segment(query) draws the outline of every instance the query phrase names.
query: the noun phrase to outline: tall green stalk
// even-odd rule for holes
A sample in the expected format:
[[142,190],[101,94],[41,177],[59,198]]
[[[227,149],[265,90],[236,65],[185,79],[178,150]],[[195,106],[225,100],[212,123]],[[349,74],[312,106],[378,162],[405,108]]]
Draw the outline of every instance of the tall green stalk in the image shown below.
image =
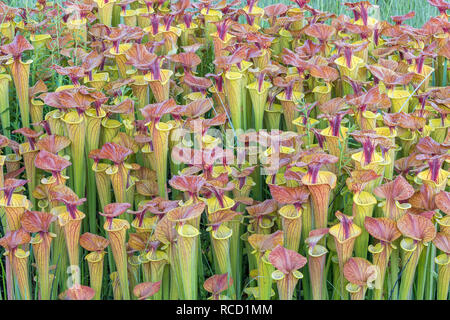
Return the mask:
[[422,242],[417,242],[410,238],[406,238],[402,240],[400,245],[403,251],[402,258],[403,263],[401,280],[399,292],[399,300],[407,300],[411,299],[412,287],[416,270],[420,256],[422,252],[424,246]]

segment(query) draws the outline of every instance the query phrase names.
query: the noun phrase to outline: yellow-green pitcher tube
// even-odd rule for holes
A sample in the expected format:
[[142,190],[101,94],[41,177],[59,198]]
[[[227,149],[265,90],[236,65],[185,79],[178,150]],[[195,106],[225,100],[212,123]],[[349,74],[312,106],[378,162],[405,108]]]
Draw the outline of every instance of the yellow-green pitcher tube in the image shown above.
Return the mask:
[[[410,65],[407,70],[409,72],[414,72],[415,74],[413,78],[412,79],[412,83],[416,86],[420,86],[418,90],[418,92],[424,92],[428,89],[430,81],[433,78],[432,75],[435,70],[433,67],[424,63],[421,72],[417,72],[417,64],[415,65]],[[436,84],[438,80],[439,79],[435,79]],[[432,62],[435,63],[435,61]]]
[[335,174],[331,172],[325,171],[319,171],[317,183],[313,183],[304,178],[302,181],[308,188],[310,192],[311,196],[314,216],[314,225],[316,229],[322,228],[326,228],[328,223],[328,209],[330,198],[331,190],[335,188],[337,178]]
[[430,267],[434,260],[435,255],[431,256],[432,252],[433,246],[429,245],[422,251],[419,257],[418,263],[416,271],[415,290],[415,300],[425,300],[425,289],[426,285],[430,285],[428,282],[429,273],[435,268]]
[[124,14],[124,12],[120,12],[120,17],[122,17],[125,25],[133,27],[137,26],[137,12],[134,10],[126,10]]
[[182,23],[184,24],[178,24],[177,27],[182,31],[180,36],[180,40],[181,46],[185,46],[192,45],[193,43],[193,38],[195,34],[195,32],[198,28],[198,25],[192,22],[189,28],[186,27],[186,24]]
[[247,87],[249,79],[249,74],[248,69],[252,66],[252,62],[247,61],[243,60],[239,65],[233,65],[230,70],[230,72],[237,72],[242,74],[243,76],[240,83],[242,88],[241,93],[241,97],[242,101],[241,105],[243,114],[242,119],[243,129],[245,130],[251,127],[252,122],[250,117],[252,110],[252,103],[251,99],[249,95],[245,89]]
[[259,293],[258,298],[260,300],[270,300],[272,293],[272,273],[274,269],[273,265],[268,261],[268,252],[262,255],[258,252],[253,254],[261,255],[257,259],[258,281],[257,279],[258,285],[258,289]]
[[38,233],[35,237],[32,238],[31,243],[33,247],[33,252],[36,262],[38,274],[39,291],[41,300],[50,300],[50,282],[49,284],[50,276],[49,272],[50,262],[50,252],[52,239],[57,235],[50,233],[43,233],[42,235]]
[[160,69],[160,80],[156,80],[150,72],[144,76],[144,80],[147,81],[154,97],[158,103],[165,101],[169,99],[170,79],[173,75],[173,71],[168,69]]
[[110,82],[109,73],[107,72],[100,72],[98,73],[93,73],[92,75],[92,79],[90,80],[88,76],[84,76],[84,84],[95,89],[99,91],[102,91],[106,84]]
[[448,128],[450,127],[450,120],[447,116],[444,120],[444,124],[442,124],[442,119],[429,119],[429,124],[432,130],[431,135],[431,136],[435,141],[439,143],[443,143],[444,142],[448,132]]
[[90,287],[95,290],[94,300],[100,300],[101,296],[102,287],[103,271],[104,260],[104,256],[107,252],[95,252],[97,251],[89,253],[85,258],[88,263]]
[[398,140],[400,144],[403,156],[405,157],[409,155],[412,148],[419,138],[417,133],[415,132],[417,131],[411,131],[404,129],[400,128],[398,131]]
[[100,22],[100,23],[104,24],[109,27],[111,27],[112,23],[113,11],[116,0],[110,0],[107,2],[104,0],[96,0],[97,5],[98,9],[98,18]]
[[63,114],[60,110],[56,109],[47,113],[44,118],[48,123],[52,134],[57,135],[64,135],[64,129],[62,120]]
[[271,108],[269,108],[269,104],[267,103],[265,108],[265,112],[264,116],[265,120],[265,128],[269,131],[276,129],[280,129],[280,123],[281,115],[283,111],[282,106],[279,104],[273,104]]
[[389,166],[390,160],[387,155],[384,159],[379,152],[374,152],[373,157],[369,164],[365,165],[364,152],[362,151],[360,152],[354,153],[351,157],[354,162],[356,170],[373,170],[379,177],[371,181],[366,185],[364,190],[370,193],[372,193],[374,189],[380,185],[382,181],[384,173],[385,168]]
[[198,229],[189,224],[185,224],[177,228],[179,237],[178,238],[177,248],[179,261],[183,262],[178,265],[181,278],[183,285],[184,295],[184,299],[189,300],[197,300],[197,295],[198,279],[197,277],[198,269],[197,265],[198,261],[198,237],[200,233]]
[[421,180],[423,184],[425,184],[430,187],[431,191],[432,189],[433,194],[436,194],[440,192],[445,190],[446,187],[448,182],[448,178],[450,174],[449,172],[441,168],[440,167],[438,174],[437,181],[432,180],[431,174],[431,170],[429,169],[424,170],[420,172],[417,176],[417,178]]
[[301,135],[303,135],[302,140],[305,146],[309,146],[313,144],[315,136],[311,130],[311,128],[319,124],[319,121],[315,119],[311,118],[307,119],[307,124],[305,125],[303,124],[304,116],[301,115],[301,116],[293,120],[293,123],[297,129],[297,133]]
[[[50,231],[56,234],[56,238],[52,241],[51,258],[51,265],[56,265],[55,276],[56,276],[56,280],[55,284],[52,289],[52,294],[57,294],[58,283],[65,287],[66,285],[63,280],[66,274],[68,263],[68,255],[65,242],[64,229],[58,223],[50,225]],[[58,215],[66,210],[64,206],[57,206],[59,207],[50,208],[50,212],[57,217]]]
[[232,123],[235,130],[241,129],[244,130],[244,119],[242,119],[243,111],[242,99],[243,93],[242,83],[243,79],[243,74],[238,72],[232,72],[230,71],[225,74],[224,88],[226,93],[226,96],[230,110]]
[[[346,284],[346,280],[343,275],[344,266],[347,261],[352,257],[353,250],[354,248],[355,238],[360,235],[361,229],[355,225],[354,228],[357,228],[355,234],[348,238],[341,240],[337,237],[333,236],[339,265],[340,275],[339,274],[340,280],[340,292],[342,300],[347,300],[347,292],[345,289]],[[342,225],[336,225],[333,227],[339,226],[340,229]]]
[[331,91],[332,87],[329,83],[325,83],[325,85],[318,85],[314,87],[312,91],[314,94],[314,101],[318,101],[318,105],[321,105],[330,100],[331,100]]
[[230,255],[231,275],[234,285],[237,299],[240,299],[241,290],[242,272],[243,265],[242,264],[242,257],[243,253],[242,243],[240,238],[243,232],[242,215],[236,215],[232,220],[228,222],[228,226],[232,231],[229,247],[230,247]]
[[59,225],[63,228],[70,266],[79,266],[79,241],[81,230],[81,221],[85,218],[85,214],[78,210],[76,210],[76,219],[73,219],[68,211],[64,211],[58,215]]
[[261,49],[261,53],[257,57],[253,57],[253,61],[255,66],[256,67],[260,70],[262,70],[266,68],[270,61],[271,57],[271,51],[267,49]]
[[115,201],[121,203],[126,202],[126,187],[129,168],[125,163],[121,163],[121,164],[109,166],[106,170],[106,174],[110,177],[111,184],[113,188],[115,199]]
[[244,242],[245,246],[245,250],[247,253],[248,262],[250,271],[254,270],[257,268],[256,257],[253,253],[252,255],[251,253],[253,250],[248,240],[248,237],[253,233],[250,231],[246,231],[248,232],[243,233],[241,237],[241,240]]
[[367,288],[366,286],[362,286],[351,283],[348,283],[345,288],[348,293],[350,293],[350,296],[351,300],[364,300],[365,295]]
[[253,24],[252,26],[259,29],[260,26],[261,28],[261,20],[264,15],[264,8],[259,7],[255,4],[252,8],[251,12],[250,10],[249,12],[249,7],[248,5],[243,8],[243,11],[250,16],[252,16],[254,20]]
[[398,299],[399,286],[395,284],[398,279],[398,275],[400,271],[400,252],[401,250],[400,245],[401,239],[396,239],[393,243],[390,258],[390,262],[388,265],[388,269],[387,273],[388,279],[388,288],[389,292],[393,292],[389,295],[394,299]]
[[340,280],[341,276],[338,259],[336,254],[334,253],[335,254],[330,256],[330,257],[332,265],[332,275],[333,283],[332,300],[340,300],[340,298],[339,294],[341,291],[341,282]]
[[210,36],[212,33],[217,31],[216,25],[212,22],[217,22],[221,20],[222,18],[222,12],[218,10],[206,8],[204,8],[199,12],[204,16],[204,20],[205,26],[204,24],[205,30],[205,35],[208,42],[211,41],[211,36]]
[[270,48],[272,55],[274,55],[276,56],[280,54],[282,50],[280,47],[280,42],[279,38],[275,38],[271,43]]
[[339,262],[340,268],[343,272],[343,267],[348,260],[352,255],[353,250],[354,246],[355,238],[350,238],[352,239],[348,239],[343,242],[339,242],[338,240],[335,240],[337,254]]
[[[19,154],[23,157],[26,174],[28,181],[29,190],[32,191],[34,190],[37,184],[36,177],[36,169],[34,161],[39,151],[38,149],[32,150],[30,144],[27,142],[19,145]],[[29,196],[31,201],[35,206],[35,199],[30,191]]]
[[34,49],[35,52],[34,55],[39,58],[35,60],[39,61],[42,57],[43,57],[47,50],[46,46],[51,39],[52,39],[50,34],[31,34],[30,37],[30,41]]
[[383,298],[384,284],[384,280],[386,275],[386,271],[390,260],[391,254],[393,250],[392,245],[388,243],[384,243],[380,242],[375,245],[369,245],[368,250],[372,255],[372,260],[373,264],[377,267],[378,272],[378,276],[376,280],[376,286],[374,290],[374,294],[373,299],[376,300],[380,300]]
[[336,245],[338,263],[340,272],[339,273],[339,279],[340,299],[342,300],[346,300],[348,299],[348,295],[346,290],[345,289],[346,284],[346,280],[343,276],[343,266],[345,265],[345,261],[347,261],[352,255],[353,247],[354,243],[354,239],[349,239],[348,242]]
[[384,217],[392,219],[396,221],[400,219],[406,212],[407,210],[411,208],[411,204],[407,203],[400,203],[400,202],[396,200],[390,199],[391,200],[384,201],[378,204],[382,209],[383,215]]
[[[139,277],[140,273],[140,268],[141,264],[139,260],[139,257],[133,255],[128,257],[128,276],[129,280],[130,288],[134,288],[139,282],[140,281]],[[133,301],[137,299],[133,294]]]
[[70,33],[73,37],[73,39],[79,43],[86,43],[87,41],[87,20],[88,19],[85,18],[81,19],[71,19],[67,22],[66,27],[67,25],[67,33]]
[[390,90],[387,91],[387,94],[391,101],[391,113],[397,113],[401,111],[407,113],[409,112],[409,102],[408,100],[411,93],[409,90],[395,89]]
[[323,292],[325,276],[324,273],[326,258],[328,250],[322,245],[316,244],[315,246],[308,249],[308,267],[312,297],[313,300],[321,300],[325,299]]
[[10,259],[5,259],[5,268],[6,288],[6,292],[8,300],[14,300],[14,278],[13,271]]
[[117,4],[115,4],[113,8],[112,17],[111,25],[114,27],[118,27],[118,26],[121,22],[121,16],[122,8]]
[[[307,201],[303,204],[302,214],[301,216],[302,220],[301,237],[301,243],[305,243],[303,242],[308,238],[309,234],[313,227],[313,217],[312,204],[312,200],[310,196]],[[306,255],[306,253],[300,246],[300,253]]]
[[9,138],[10,138],[10,121],[9,100],[9,83],[12,79],[10,75],[6,74],[0,74],[0,120],[1,122],[2,134]]
[[9,21],[3,21],[0,25],[0,32],[2,35],[3,36],[9,40],[12,40],[14,37],[15,32],[16,24],[13,20]]
[[287,30],[283,28],[283,29],[280,30],[278,34],[279,36],[279,43],[280,49],[282,52],[284,48],[291,49],[291,44],[293,40],[292,34]]
[[252,179],[253,185],[251,189],[252,193],[252,198],[258,201],[262,201],[263,199],[263,187],[264,181],[263,176],[261,173],[261,163],[259,157],[258,157],[256,161],[257,161],[257,165],[255,169],[252,173],[247,179]]
[[[43,102],[39,100],[31,99],[30,104],[30,110],[31,122],[34,123],[38,123],[43,120],[43,112],[44,104]],[[36,131],[42,131],[42,127],[38,125],[33,125],[33,129]]]
[[111,180],[106,172],[109,167],[109,165],[105,163],[101,163],[97,164],[93,164],[92,169],[94,171],[96,188],[96,192],[98,196],[101,208],[103,210],[105,206],[111,202]]
[[[234,183],[235,187],[232,191],[233,197],[236,198],[244,198],[249,197],[250,193],[255,185],[255,183],[252,177],[248,176],[244,185],[240,189],[240,184],[238,179],[232,180],[233,184]],[[246,205],[240,204],[237,210],[238,211],[242,212]]]
[[152,135],[153,149],[155,154],[157,178],[159,194],[162,197],[167,199],[167,171],[168,149],[168,140],[170,132],[172,128],[172,124],[163,122],[156,123],[152,122],[149,126],[151,137]]
[[441,86],[445,87],[446,86],[446,82],[444,76],[444,69],[446,66],[446,65],[445,61],[447,60],[444,56],[438,55],[436,61],[436,80],[437,86]]
[[301,208],[297,209],[294,205],[285,205],[279,209],[279,213],[281,217],[282,230],[283,232],[285,248],[297,252],[299,251],[302,227],[302,217],[303,211]]
[[138,257],[140,263],[142,267],[142,271],[143,281],[146,282],[150,282],[151,280],[151,268],[150,261],[147,257],[147,254],[144,252],[142,252]]
[[329,153],[339,158],[341,157],[341,148],[344,149],[344,154],[345,152],[346,146],[344,145],[347,135],[348,132],[348,128],[346,127],[341,126],[339,131],[339,135],[335,137],[332,133],[332,128],[328,127],[322,130],[321,133],[325,138],[327,148]]
[[[125,193],[126,198],[126,202],[130,203],[132,206],[131,208],[135,207],[134,206],[135,192],[136,188],[136,184],[135,184],[138,179],[134,176],[129,176],[128,185],[128,186]],[[127,215],[126,218],[129,222],[132,222],[133,218],[129,215]]]
[[97,213],[96,209],[97,199],[97,192],[96,177],[95,179],[96,172],[92,169],[94,165],[94,160],[88,157],[89,153],[93,150],[98,148],[99,144],[101,128],[101,121],[106,116],[106,112],[100,108],[98,114],[97,113],[96,109],[92,108],[85,111],[86,117],[86,138],[86,158],[88,162],[88,168],[90,168],[87,173],[87,199],[89,223],[89,229],[91,233],[96,233],[96,217]]
[[[172,54],[176,52],[177,52],[178,48],[177,43],[179,37],[180,37],[182,30],[174,26],[170,26],[169,30],[166,31],[165,29],[159,31],[157,35],[156,36],[156,40],[160,34],[161,35],[163,40],[164,40],[163,46],[159,47],[155,51],[157,55],[164,55],[164,56]],[[172,71],[174,71],[175,67],[174,65],[171,65]],[[151,38],[151,34],[149,34],[150,40]]]
[[[346,63],[346,59],[343,55],[335,60],[335,64],[337,65],[341,75],[341,77],[346,76],[351,79],[356,80],[364,81],[367,79],[361,79],[359,72],[360,68],[364,67],[365,63],[363,59],[360,58],[355,55],[352,55],[351,60],[350,69]],[[350,84],[345,81],[342,81],[343,96],[348,95],[353,93],[353,90]]]
[[166,251],[167,252],[167,256],[169,260],[170,272],[170,299],[173,300],[183,299],[184,295],[183,282],[181,276],[181,269],[179,260],[179,256],[177,247],[173,244],[168,244]]
[[437,300],[447,300],[449,288],[450,278],[450,260],[449,256],[445,253],[441,254],[435,258],[435,261],[438,266],[438,270],[437,291]]
[[177,281],[176,275],[170,268],[169,275],[170,282],[169,293],[169,299],[167,300],[178,300],[179,298],[178,282]]
[[13,251],[15,252],[10,252],[9,255],[12,255],[11,263],[14,273],[16,277],[22,301],[23,300],[31,300],[32,298],[29,283],[28,256],[29,258],[30,252],[19,248]]
[[161,287],[162,295],[161,300],[170,300],[171,289],[170,284],[171,279],[170,272],[170,268],[167,262],[164,266],[163,272],[162,289]]
[[371,194],[367,192],[363,191],[362,192],[354,194],[353,199],[353,211],[354,223],[360,227],[362,231],[360,235],[355,241],[355,256],[367,259],[367,251],[369,240],[369,233],[365,230],[364,223],[365,217],[372,217],[374,208],[377,202],[376,198]]
[[[151,277],[149,281],[154,282],[163,281],[163,277],[165,268],[165,266],[167,263],[167,258],[166,254],[162,251],[159,250],[154,253],[153,252],[149,252],[147,256],[150,262]],[[163,291],[161,290],[160,290],[152,296],[152,300],[161,300]]]
[[[7,157],[0,154],[0,187],[4,187],[4,174],[3,172],[6,160],[7,160]],[[5,216],[4,211],[3,205],[0,205],[0,221],[4,229],[5,228],[7,227],[7,221]],[[3,191],[0,191],[0,199],[4,199],[2,203],[6,206],[6,202],[4,198],[4,194]]]
[[33,60],[27,60],[25,63],[21,60],[11,60],[6,63],[8,66],[15,85],[22,123],[23,127],[30,127],[29,87],[30,66]]
[[100,145],[104,145],[105,143],[112,142],[114,137],[116,136],[120,129],[122,125],[119,121],[114,119],[110,119],[105,117],[101,121],[101,130]]
[[7,225],[3,225],[4,228],[9,231],[13,231],[17,230],[21,228],[21,219],[26,210],[31,210],[32,206],[31,202],[24,195],[18,194],[13,194],[11,200],[8,205],[5,198],[0,199],[0,206],[4,211],[6,218]]
[[232,230],[223,224],[216,230],[211,230],[211,239],[215,256],[216,258],[218,270],[216,270],[216,274],[223,274],[228,272],[230,267],[230,238],[232,235]]
[[120,43],[119,46],[119,52],[116,52],[115,47],[111,48],[109,53],[113,55],[115,58],[116,63],[118,70],[119,76],[122,80],[128,78],[127,74],[127,70],[129,70],[131,66],[126,64],[127,59],[125,53],[127,51],[131,48],[132,44],[130,43]]
[[116,266],[117,271],[120,284],[121,292],[121,296],[123,300],[130,300],[130,292],[128,279],[127,264],[127,256],[125,243],[127,230],[131,227],[127,220],[119,219],[114,219],[113,218],[111,228],[108,221],[105,221],[104,228],[107,232],[109,240],[110,240],[111,248]]
[[264,81],[260,91],[258,87],[258,82],[253,82],[246,86],[249,92],[252,105],[254,123],[254,127],[257,132],[263,128],[264,111],[268,95],[268,90],[272,87],[271,83]]
[[[137,8],[135,9],[137,17],[137,26],[138,26],[143,29],[150,26],[150,20],[148,16],[145,15],[150,14],[154,13],[154,12],[153,8],[149,8],[150,10],[147,9],[147,7],[140,7],[142,8]],[[147,38],[149,37],[144,37],[144,39]]]
[[[20,155],[13,153],[9,154],[5,155],[7,156],[0,156],[0,162],[3,161],[4,164],[6,164],[6,171],[7,173],[15,171],[20,169],[22,157]],[[0,172],[0,180],[3,181],[3,172]],[[1,169],[3,169],[3,164],[0,164]],[[0,186],[3,186],[3,183],[0,183]],[[1,160],[2,158],[5,160]]]
[[149,104],[149,86],[143,75],[135,75],[131,77],[136,81],[130,85],[132,89],[133,93],[137,100],[136,107],[137,115],[138,119],[143,119],[142,113],[139,111],[148,104]]
[[286,274],[276,269],[272,274],[272,278],[276,283],[279,296],[279,300],[292,300],[295,288],[299,280],[303,278],[303,274],[296,270],[293,272]]
[[[393,179],[394,167],[397,152],[397,148],[391,148],[387,153],[387,155],[385,155],[385,160],[388,159],[390,160],[389,164],[386,165],[384,171],[384,177],[388,179]],[[395,143],[395,138],[397,135],[397,130],[393,129],[394,130],[391,130],[387,127],[379,127],[374,129],[377,135],[378,134],[384,136],[390,139],[392,143],[396,144]]]
[[285,122],[285,125],[288,131],[296,132],[296,128],[293,122],[299,115],[299,111],[297,110],[297,106],[300,102],[304,95],[302,92],[294,91],[291,99],[287,99],[285,92],[281,92],[281,93],[277,95],[277,98],[281,103],[283,110],[283,114]]
[[66,126],[68,137],[71,141],[70,147],[71,153],[71,158],[73,163],[74,183],[74,190],[79,198],[84,198],[85,194],[86,176],[85,146],[86,144],[86,116],[83,114],[79,114],[75,111],[67,112],[62,119]]
[[[168,123],[172,125],[168,139],[168,155],[172,154],[172,150],[174,146],[175,146],[181,142],[183,137],[184,131],[181,126],[182,126],[182,121],[170,120]],[[171,157],[169,162],[170,170],[172,176],[178,174],[178,172],[182,170],[184,164],[173,161]],[[172,188],[172,199],[177,199],[181,198],[181,193],[178,189]]]
[[220,38],[218,32],[215,32],[211,34],[210,35],[213,41],[214,55],[215,57],[219,57],[223,55],[224,48],[225,48],[230,45],[230,44],[235,37],[235,36],[232,35],[228,33],[225,34],[225,39],[223,40]]
[[425,245],[420,241],[418,242],[410,238],[405,238],[401,241],[400,246],[402,250],[402,262],[403,266],[401,279],[399,291],[399,300],[406,300],[410,299],[413,284],[417,266],[420,255]]
[[271,218],[267,217],[263,217],[262,219],[258,220],[256,220],[253,226],[251,224],[250,227],[253,227],[254,225],[255,229],[251,231],[253,231],[258,234],[265,234],[267,235],[271,233],[271,230],[275,223]]
[[143,166],[149,169],[157,171],[156,170],[156,163],[155,154],[153,150],[151,150],[151,147],[148,143],[141,148],[142,155],[143,155],[142,159],[143,163]]

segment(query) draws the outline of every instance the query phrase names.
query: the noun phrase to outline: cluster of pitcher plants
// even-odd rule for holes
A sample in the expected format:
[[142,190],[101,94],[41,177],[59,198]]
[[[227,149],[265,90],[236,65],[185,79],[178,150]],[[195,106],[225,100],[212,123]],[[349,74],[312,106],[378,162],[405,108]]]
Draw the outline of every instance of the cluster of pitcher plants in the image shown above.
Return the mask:
[[257,0],[237,1],[92,0],[56,2],[38,0],[33,8],[15,8],[0,1],[0,166],[1,266],[0,299],[136,299],[143,300],[172,299],[292,299],[337,300],[448,299],[450,275],[450,199],[448,177],[450,138],[450,78],[449,3],[442,0],[427,0],[440,11],[419,29],[406,24],[416,13],[390,17],[392,23],[378,20],[369,1],[345,3],[349,15],[337,15],[312,9],[307,0],[295,0],[289,5],[279,3],[261,8]]

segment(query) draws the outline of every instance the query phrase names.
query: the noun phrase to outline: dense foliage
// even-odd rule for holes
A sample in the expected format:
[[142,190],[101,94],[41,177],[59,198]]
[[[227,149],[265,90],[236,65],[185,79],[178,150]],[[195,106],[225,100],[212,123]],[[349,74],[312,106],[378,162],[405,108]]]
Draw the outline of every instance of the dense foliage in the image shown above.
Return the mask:
[[291,5],[279,3],[259,8],[257,0],[248,0],[242,9],[241,1],[69,0],[61,3],[38,0],[34,7],[12,7],[0,1],[0,166],[1,266],[0,297],[7,299],[258,299],[333,299],[338,300],[447,299],[450,279],[450,196],[448,191],[450,78],[449,3],[442,0],[427,0],[440,13],[418,28],[404,22],[415,17],[415,11],[391,18],[393,24],[371,15],[372,5],[368,0],[343,4],[350,15],[338,15],[313,9],[308,0],[293,0]]

